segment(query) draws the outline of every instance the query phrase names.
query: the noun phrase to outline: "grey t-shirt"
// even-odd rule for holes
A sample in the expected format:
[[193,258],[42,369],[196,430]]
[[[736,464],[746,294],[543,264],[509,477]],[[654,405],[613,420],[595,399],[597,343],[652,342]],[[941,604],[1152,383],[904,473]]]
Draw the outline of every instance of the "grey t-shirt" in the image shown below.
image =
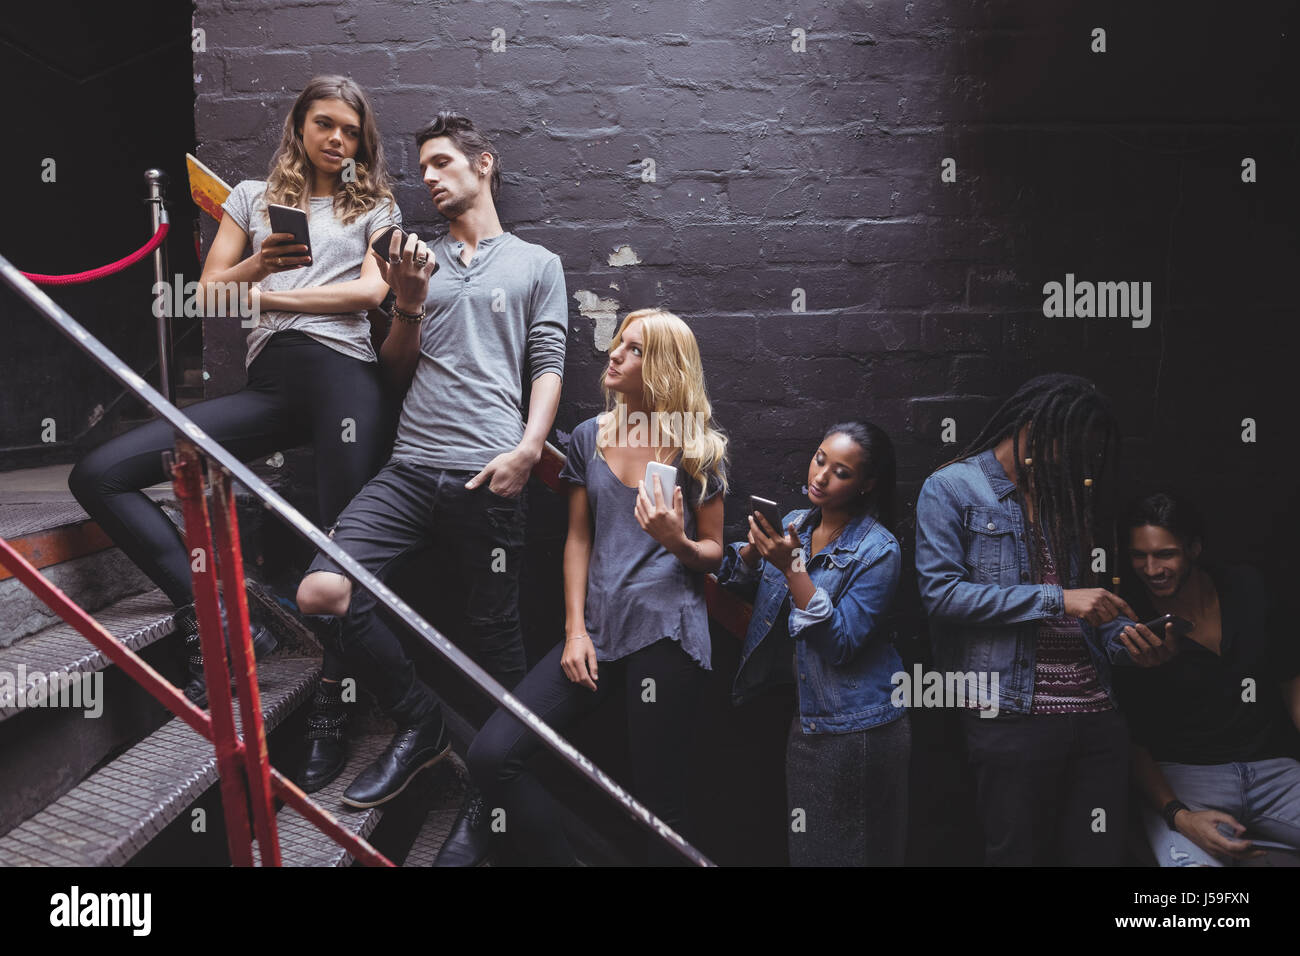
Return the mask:
[[[706,669],[711,668],[711,649],[703,574],[692,571],[641,528],[634,514],[638,490],[623,484],[602,457],[596,456],[597,417],[576,426],[560,478],[586,487],[594,524],[585,609],[586,626],[600,662],[618,660],[667,637],[680,642],[684,652]],[[693,539],[696,533],[694,506],[699,494],[699,483],[678,466],[677,483],[683,490],[685,532]],[[720,485],[711,475],[706,485],[706,501],[718,493]]]
[[564,273],[558,256],[509,232],[480,241],[468,267],[459,259],[464,245],[445,234],[429,245],[439,267],[430,280],[417,365],[402,408],[392,457],[448,470],[480,470],[498,454],[512,450],[523,437],[524,384],[549,371],[563,376],[568,314]]
[[[259,284],[264,291],[308,288],[358,279],[371,236],[387,226],[401,223],[401,215],[395,204],[385,200],[346,226],[333,214],[333,197],[314,197],[309,200],[308,224],[313,262],[303,268],[271,274]],[[319,315],[266,310],[260,314],[257,326],[248,334],[246,365],[250,365],[275,332],[294,328],[339,352],[366,362],[377,362],[370,336],[370,324],[365,312],[339,313]],[[222,208],[251,238],[252,249],[256,251],[272,232],[266,213],[265,181],[243,180],[232,190]]]

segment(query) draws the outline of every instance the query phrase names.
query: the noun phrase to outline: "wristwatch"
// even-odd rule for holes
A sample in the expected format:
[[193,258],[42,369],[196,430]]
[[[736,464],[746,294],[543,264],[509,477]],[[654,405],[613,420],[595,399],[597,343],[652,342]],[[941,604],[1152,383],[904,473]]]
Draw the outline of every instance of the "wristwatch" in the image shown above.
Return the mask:
[[1176,831],[1174,819],[1178,811],[1186,810],[1190,812],[1190,808],[1176,798],[1166,803],[1160,812],[1168,828],[1172,831]]

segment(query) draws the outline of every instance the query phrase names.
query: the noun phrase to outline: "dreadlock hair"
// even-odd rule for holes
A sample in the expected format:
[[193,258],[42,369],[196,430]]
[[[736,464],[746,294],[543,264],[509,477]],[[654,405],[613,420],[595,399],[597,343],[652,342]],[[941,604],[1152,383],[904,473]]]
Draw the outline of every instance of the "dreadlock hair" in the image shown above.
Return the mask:
[[[1027,381],[998,409],[970,445],[955,460],[966,460],[993,448],[1006,438],[1011,437],[1021,509],[1029,523],[1025,504],[1031,494],[1038,532],[1047,543],[1063,587],[1078,587],[1084,570],[1090,567],[1098,526],[1097,487],[1110,487],[1109,472],[1118,459],[1119,429],[1109,402],[1089,379],[1055,372]],[[1042,572],[1039,548],[1030,543],[1030,566],[1036,580]],[[1028,447],[1021,447],[1020,431],[1029,424]],[[1103,502],[1107,515],[1114,513],[1108,496]],[[1094,586],[1102,586],[1094,573]]]

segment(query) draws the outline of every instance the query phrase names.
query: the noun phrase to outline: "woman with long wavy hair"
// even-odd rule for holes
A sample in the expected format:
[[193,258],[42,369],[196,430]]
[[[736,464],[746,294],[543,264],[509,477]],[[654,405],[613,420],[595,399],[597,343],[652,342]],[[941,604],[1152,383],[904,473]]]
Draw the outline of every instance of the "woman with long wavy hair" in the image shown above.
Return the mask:
[[[702,579],[721,563],[727,440],[713,423],[696,338],[682,319],[661,309],[630,312],[613,340],[603,380],[607,411],[576,426],[561,476],[570,483],[568,535],[563,558],[567,640],[553,648],[516,687],[514,695],[561,733],[613,693],[626,707],[633,792],[657,816],[680,833],[685,828],[692,710],[712,660]],[[507,712],[499,709],[478,733],[468,752],[468,765],[488,807],[505,809],[508,836],[526,863],[572,865],[575,859],[550,797],[525,764],[540,747],[535,736]],[[675,483],[646,487],[643,477],[651,460],[675,467]],[[649,848],[650,863],[672,863],[680,859],[658,839]]]
[[[208,298],[238,288],[238,310],[258,316],[247,340],[247,383],[238,392],[187,406],[185,414],[232,453],[246,460],[307,443],[314,445],[319,516],[326,527],[382,464],[391,442],[391,423],[366,313],[380,304],[389,290],[367,246],[380,231],[401,220],[390,186],[373,111],[362,88],[340,75],[313,78],[292,105],[266,181],[244,180],[233,189],[199,281]],[[175,526],[140,489],[165,479],[161,453],[174,445],[173,429],[156,420],[92,449],[75,467],[68,482],[76,498],[112,539],[173,601],[189,655],[188,697],[203,707],[207,699],[193,605],[189,557]],[[303,789],[317,790],[343,769],[341,655],[327,647],[321,685],[309,724],[311,748]],[[311,247],[297,244],[291,234],[272,232],[267,204],[293,206],[307,212]],[[254,646],[260,657],[274,648],[275,639],[262,624],[254,624]]]

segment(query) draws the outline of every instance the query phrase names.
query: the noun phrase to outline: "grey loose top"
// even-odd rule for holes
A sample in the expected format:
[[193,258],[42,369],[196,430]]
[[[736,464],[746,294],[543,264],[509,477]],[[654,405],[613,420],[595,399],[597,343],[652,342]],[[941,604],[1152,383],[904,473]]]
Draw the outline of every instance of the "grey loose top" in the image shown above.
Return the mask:
[[[706,670],[711,666],[708,618],[704,595],[704,574],[692,571],[640,527],[635,515],[637,489],[622,484],[603,457],[596,455],[597,418],[580,423],[574,431],[561,477],[586,488],[594,525],[585,608],[586,627],[600,661],[616,661],[667,637],[680,642],[683,650]],[[694,506],[699,494],[699,483],[678,466],[677,483],[683,490],[685,532],[692,539],[696,533]],[[721,486],[711,475],[706,486],[706,500],[717,494]]]
[[[305,267],[272,274],[261,281],[260,287],[267,292],[315,287],[359,279],[370,238],[390,224],[401,224],[401,212],[387,199],[345,226],[333,212],[333,197],[310,197],[308,215],[312,262]],[[376,362],[367,314],[363,311],[328,314],[311,314],[264,310],[248,336],[246,365],[250,365],[276,331],[297,329],[330,348],[361,361]],[[222,208],[249,237],[255,252],[272,232],[266,210],[264,181],[244,180],[231,191]]]

